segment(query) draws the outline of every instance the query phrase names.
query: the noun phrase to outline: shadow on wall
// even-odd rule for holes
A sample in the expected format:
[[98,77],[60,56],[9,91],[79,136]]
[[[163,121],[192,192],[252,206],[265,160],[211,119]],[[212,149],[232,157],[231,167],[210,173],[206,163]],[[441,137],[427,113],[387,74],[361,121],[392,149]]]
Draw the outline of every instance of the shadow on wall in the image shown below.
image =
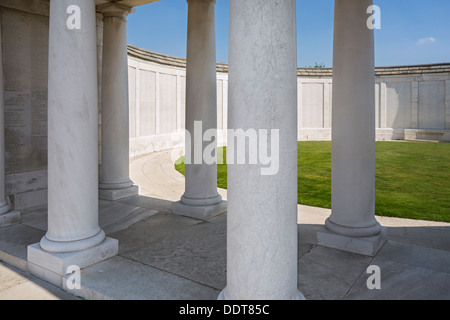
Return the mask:
[[[417,78],[412,80],[402,81],[391,79],[394,81],[386,81],[385,86],[385,97],[383,97],[383,89],[380,90],[379,102],[385,100],[385,104],[390,108],[386,108],[385,127],[399,129],[419,129],[442,130],[446,130],[445,115],[445,101],[446,95],[445,80],[435,81],[418,81]],[[377,108],[383,108],[382,104],[378,104]],[[382,110],[378,111],[382,114]]]

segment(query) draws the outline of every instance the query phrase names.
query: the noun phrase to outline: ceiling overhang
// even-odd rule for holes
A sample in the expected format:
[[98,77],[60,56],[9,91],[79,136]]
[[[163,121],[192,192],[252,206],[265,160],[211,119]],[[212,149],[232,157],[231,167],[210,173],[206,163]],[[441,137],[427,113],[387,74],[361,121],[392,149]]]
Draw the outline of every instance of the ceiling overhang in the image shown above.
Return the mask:
[[98,6],[101,5],[117,3],[117,4],[130,7],[134,7],[155,2],[160,0],[95,0],[95,4]]

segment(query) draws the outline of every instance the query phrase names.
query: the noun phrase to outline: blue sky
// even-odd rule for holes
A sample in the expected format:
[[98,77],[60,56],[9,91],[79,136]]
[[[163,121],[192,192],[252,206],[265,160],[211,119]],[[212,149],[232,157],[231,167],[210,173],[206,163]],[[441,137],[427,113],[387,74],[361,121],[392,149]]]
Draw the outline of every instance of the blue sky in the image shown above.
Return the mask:
[[[450,0],[374,0],[374,4],[379,6],[381,10],[381,30],[375,30],[376,66],[387,66],[450,62]],[[155,3],[137,7],[136,12],[128,16],[128,43],[150,50],[180,57],[186,57],[187,11],[187,5],[186,0],[162,0]],[[317,63],[324,64],[328,67],[332,67],[333,26],[334,0],[297,0],[298,67],[313,66]],[[228,36],[229,0],[216,0],[216,24],[217,62],[228,62]]]

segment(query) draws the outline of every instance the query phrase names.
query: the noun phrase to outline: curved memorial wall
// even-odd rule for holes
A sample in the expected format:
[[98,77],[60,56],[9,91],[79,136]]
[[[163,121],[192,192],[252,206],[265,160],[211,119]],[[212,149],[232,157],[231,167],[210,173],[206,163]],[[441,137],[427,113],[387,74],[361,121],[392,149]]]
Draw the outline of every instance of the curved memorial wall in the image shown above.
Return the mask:
[[[376,140],[410,140],[419,139],[445,141],[450,141],[450,63],[426,65],[390,67],[376,67]],[[138,156],[150,152],[183,146],[185,102],[185,59],[165,55],[129,46],[130,134],[131,156]],[[331,140],[332,68],[299,68],[297,81],[298,85],[298,140]],[[226,136],[224,131],[227,127],[228,87],[228,69],[226,64],[218,63],[217,68],[217,96],[219,143],[225,144]]]

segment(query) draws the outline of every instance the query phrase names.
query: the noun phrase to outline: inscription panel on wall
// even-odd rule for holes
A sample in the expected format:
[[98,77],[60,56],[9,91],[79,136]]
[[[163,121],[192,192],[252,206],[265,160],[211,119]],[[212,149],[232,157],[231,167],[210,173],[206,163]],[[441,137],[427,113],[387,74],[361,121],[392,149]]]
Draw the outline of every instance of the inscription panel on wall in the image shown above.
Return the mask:
[[436,129],[441,130],[445,128],[445,81],[419,81],[419,129]]
[[48,18],[41,16],[6,9],[1,11],[3,50],[4,106],[5,112],[5,151],[6,173],[17,173],[45,169],[47,165],[47,95],[48,53]]
[[136,136],[136,116],[137,118],[136,111],[136,68],[130,67],[128,67],[128,72],[129,94],[129,137],[131,138],[135,138]]
[[411,89],[411,82],[387,82],[386,87],[386,100],[389,107],[386,111],[386,126],[389,128],[402,128],[404,129],[411,128],[411,98],[412,94]]
[[176,131],[177,117],[177,103],[176,99],[177,89],[177,81],[176,76],[167,74],[160,74],[160,133],[162,134],[171,133]]
[[139,91],[140,93],[139,98],[140,96],[139,107],[139,119],[138,119],[140,127],[139,136],[148,136],[156,134],[156,73],[144,70],[140,70],[140,87]]
[[302,99],[303,103],[302,114],[301,113],[302,119],[302,128],[324,128],[324,83],[302,83]]

